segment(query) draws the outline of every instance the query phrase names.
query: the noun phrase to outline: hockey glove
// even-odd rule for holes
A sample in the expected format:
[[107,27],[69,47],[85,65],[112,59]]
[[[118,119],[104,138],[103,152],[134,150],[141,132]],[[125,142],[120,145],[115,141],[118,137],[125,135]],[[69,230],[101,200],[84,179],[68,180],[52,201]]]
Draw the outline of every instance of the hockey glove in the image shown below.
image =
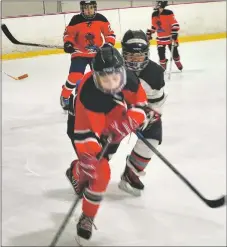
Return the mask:
[[62,97],[64,96],[60,96],[60,103],[64,111],[65,110],[69,110],[69,99],[67,98]]
[[65,43],[64,44],[64,49],[65,53],[71,53],[75,52],[75,50],[72,43],[71,42],[67,42]]
[[85,180],[88,181],[93,180],[97,178],[96,169],[97,166],[100,161],[94,156],[93,156],[89,154],[83,154],[80,158],[79,168],[80,170],[80,177],[81,181]]
[[72,176],[71,182],[77,195],[81,196],[82,193],[87,186],[88,188],[89,182],[93,177],[95,177],[95,165],[96,160],[93,162],[82,158],[83,161],[79,160],[77,160],[73,161]]
[[129,117],[128,117],[124,119],[119,121],[113,121],[104,132],[104,135],[111,135],[112,137],[112,143],[120,143],[123,138],[125,137],[134,130],[138,128],[139,126],[134,120]]
[[152,40],[152,34],[151,29],[147,29],[146,34],[148,41]]
[[155,111],[148,107],[145,109],[146,117],[146,118],[144,122],[140,128],[138,128],[142,131],[146,129],[147,130],[151,128],[153,123],[154,123],[160,120],[161,116],[158,112]]

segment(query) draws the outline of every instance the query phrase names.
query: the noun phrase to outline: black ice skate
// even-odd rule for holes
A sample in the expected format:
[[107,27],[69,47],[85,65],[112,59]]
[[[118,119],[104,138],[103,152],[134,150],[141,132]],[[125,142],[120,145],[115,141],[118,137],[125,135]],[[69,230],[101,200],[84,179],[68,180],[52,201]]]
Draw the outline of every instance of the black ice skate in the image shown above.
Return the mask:
[[69,167],[66,171],[66,175],[70,182],[73,187],[74,190],[76,194],[82,198],[82,194],[78,184],[77,180],[74,178],[73,173],[72,171],[76,161],[73,161],[71,164],[70,169]]
[[82,239],[89,240],[91,238],[92,234],[92,227],[94,224],[93,222],[94,218],[86,216],[86,215],[82,213],[82,215],[81,215],[78,223],[77,224],[77,234],[79,238],[84,238]]
[[131,163],[128,159],[128,156],[127,158],[125,170],[122,176],[121,175],[121,180],[119,184],[118,183],[118,187],[122,190],[135,196],[140,196],[141,194],[141,192],[144,188],[144,184],[140,181],[139,176],[141,176],[145,175],[145,172],[143,171],[138,171]]

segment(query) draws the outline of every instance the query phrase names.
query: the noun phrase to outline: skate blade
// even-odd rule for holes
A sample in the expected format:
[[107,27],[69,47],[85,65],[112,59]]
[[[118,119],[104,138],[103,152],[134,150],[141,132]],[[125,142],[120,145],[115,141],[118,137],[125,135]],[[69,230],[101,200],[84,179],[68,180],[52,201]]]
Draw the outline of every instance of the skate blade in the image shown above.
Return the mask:
[[81,238],[81,237],[77,235],[75,238],[76,242],[77,242],[78,246],[92,246],[90,245],[89,244],[89,240],[83,239],[85,238]]
[[178,70],[178,71],[167,72],[165,73],[166,75],[173,74],[178,74],[184,72],[182,70]]
[[130,186],[130,184],[123,180],[121,180],[118,185],[119,189],[123,190],[121,191],[125,191],[125,192],[130,194],[136,197],[142,196],[141,195],[141,190],[139,190]]

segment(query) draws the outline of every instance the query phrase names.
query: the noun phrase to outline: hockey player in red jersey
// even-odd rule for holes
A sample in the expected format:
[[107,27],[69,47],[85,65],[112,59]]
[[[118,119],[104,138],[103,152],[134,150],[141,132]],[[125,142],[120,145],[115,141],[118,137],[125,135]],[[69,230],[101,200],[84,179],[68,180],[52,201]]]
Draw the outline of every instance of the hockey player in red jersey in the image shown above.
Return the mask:
[[[165,84],[164,77],[164,70],[161,66],[149,59],[149,42],[144,32],[140,30],[128,30],[124,35],[121,43],[122,45],[122,52],[126,68],[132,71],[139,79],[146,93],[148,100],[148,112],[155,113],[150,120],[147,117],[147,122],[140,130],[144,137],[156,148],[162,143],[162,122],[161,118],[163,106],[166,100],[167,95],[164,91]],[[140,179],[141,176],[145,174],[145,169],[152,158],[153,153],[139,138],[129,156],[127,157],[125,170],[122,176],[119,184],[119,188],[138,197],[144,188],[144,186]]]
[[100,47],[114,46],[115,42],[115,35],[113,30],[111,29],[110,24],[106,18],[101,14],[97,12],[97,5],[96,1],[81,1],[80,3],[81,13],[73,16],[70,22],[66,28],[64,34],[64,52],[71,54],[71,63],[68,77],[62,89],[60,100],[61,105],[64,110],[68,110],[69,104],[69,98],[72,91],[81,80],[84,74],[87,65],[90,65],[92,58],[96,55],[97,51]]
[[171,51],[171,46],[174,45],[173,54],[173,59],[178,69],[181,70],[183,69],[182,62],[181,64],[178,48],[179,44],[178,37],[178,32],[180,28],[179,24],[176,19],[174,15],[173,11],[164,8],[168,5],[168,1],[156,1],[156,5],[152,14],[152,25],[151,29],[147,29],[147,36],[148,40],[151,40],[154,33],[157,32],[157,43],[158,53],[160,61],[160,65],[165,69],[166,69],[168,60],[167,60],[165,55],[166,49],[166,45],[168,46]]
[[[118,50],[112,47],[100,49],[97,54],[92,63],[93,70],[85,75],[78,88],[78,94],[76,98],[75,109],[75,121],[74,130],[71,134],[71,137],[74,141],[76,152],[77,152],[78,160],[73,161],[70,168],[65,172],[73,187],[78,195],[83,190],[82,214],[77,225],[77,235],[86,239],[90,239],[92,232],[92,226],[93,222],[110,179],[110,168],[108,162],[112,154],[115,153],[122,139],[137,128],[141,128],[146,122],[147,116],[145,112],[147,105],[147,99],[146,94],[137,76],[131,71],[125,69],[123,59]],[[102,149],[105,144],[105,137],[112,136],[112,142],[108,148],[106,154],[99,162],[97,158]]]

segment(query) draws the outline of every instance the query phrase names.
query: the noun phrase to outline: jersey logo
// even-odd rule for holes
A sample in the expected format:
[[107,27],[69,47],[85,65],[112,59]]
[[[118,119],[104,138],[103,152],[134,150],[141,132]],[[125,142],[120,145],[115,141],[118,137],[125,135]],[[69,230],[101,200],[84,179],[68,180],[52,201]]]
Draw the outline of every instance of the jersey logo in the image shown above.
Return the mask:
[[86,42],[89,46],[93,46],[95,44],[94,39],[95,38],[94,34],[90,33],[87,33],[85,36]]
[[95,41],[94,38],[95,40],[95,35],[92,33],[87,33],[85,36],[86,45],[85,47],[88,51],[92,53],[97,52],[98,48],[96,44],[95,45]]
[[165,32],[166,31],[162,28],[162,24],[160,20],[159,19],[156,23],[158,27],[157,29],[157,33]]

